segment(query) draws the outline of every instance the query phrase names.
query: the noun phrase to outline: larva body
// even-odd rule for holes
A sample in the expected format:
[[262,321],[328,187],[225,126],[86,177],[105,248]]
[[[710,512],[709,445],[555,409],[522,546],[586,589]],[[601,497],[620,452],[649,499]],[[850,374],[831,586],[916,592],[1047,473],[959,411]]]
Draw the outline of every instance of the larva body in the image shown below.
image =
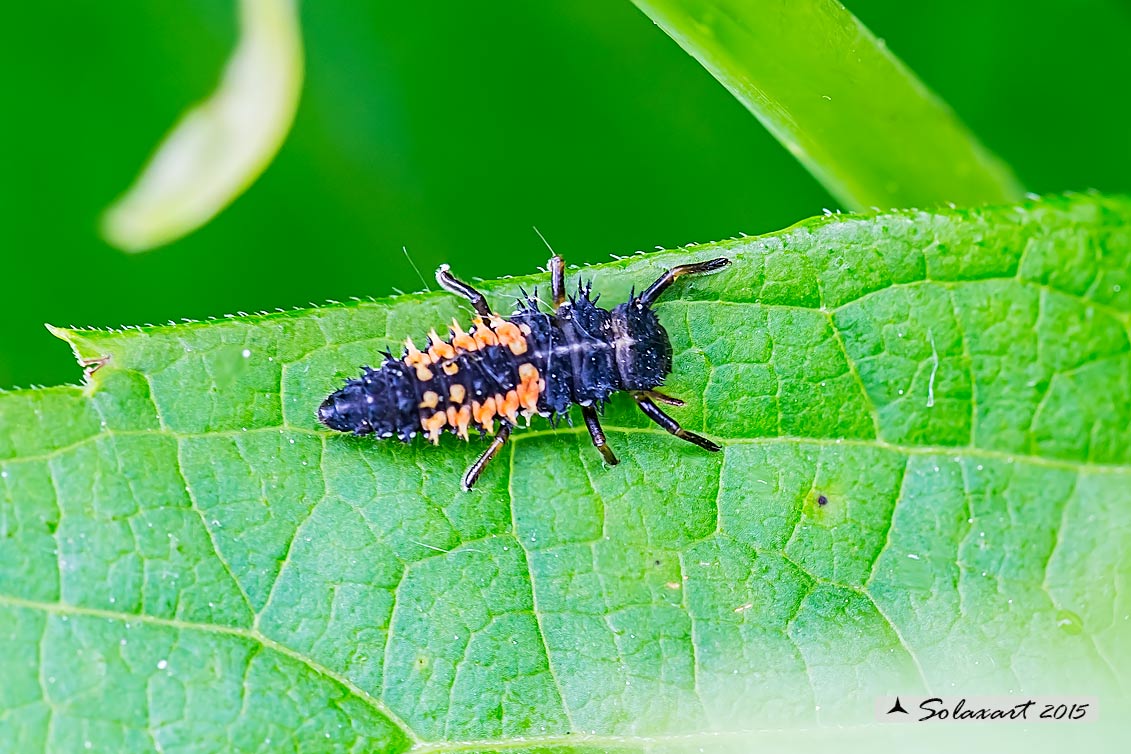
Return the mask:
[[645,412],[675,434],[710,450],[719,449],[711,442],[683,430],[652,403],[651,398],[678,405],[678,401],[654,392],[672,370],[672,348],[667,334],[649,305],[680,274],[717,269],[729,263],[726,259],[674,269],[642,294],[609,310],[598,306],[589,286],[579,286],[576,297],[564,297],[564,267],[557,256],[551,260],[555,309],[550,313],[541,311],[533,298],[521,299],[511,317],[504,319],[490,312],[482,295],[441,268],[436,277],[444,287],[470,299],[479,315],[466,332],[454,320],[445,339],[433,330],[423,351],[409,339],[399,358],[388,352],[379,368],[363,367],[361,375],[327,397],[317,411],[318,420],[333,430],[406,441],[421,434],[435,444],[444,430],[468,440],[471,431],[495,437],[491,446],[465,476],[463,485],[468,489],[523,416],[563,417],[574,404],[580,406],[595,443],[610,465],[617,461],[605,443],[596,412],[617,391],[630,391]]

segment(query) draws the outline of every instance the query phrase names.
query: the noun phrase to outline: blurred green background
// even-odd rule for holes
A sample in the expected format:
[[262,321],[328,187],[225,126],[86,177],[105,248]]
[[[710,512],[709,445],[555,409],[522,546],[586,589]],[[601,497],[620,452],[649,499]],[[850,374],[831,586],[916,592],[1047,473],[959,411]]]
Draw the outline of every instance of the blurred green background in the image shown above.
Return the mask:
[[[0,14],[0,60],[3,72],[3,275],[0,386],[75,382],[81,374],[67,350],[41,324],[113,326],[266,309],[422,287],[401,246],[426,276],[444,260],[462,275],[488,278],[531,271],[548,257],[532,224],[571,262],[600,262],[615,253],[770,231],[836,206],[834,201],[711,76],[626,0],[444,1],[320,0],[301,4],[308,75],[294,129],[277,159],[251,189],[204,229],[164,249],[132,257],[108,247],[96,234],[99,213],[128,186],[184,107],[210,93],[236,38],[235,0],[73,0],[63,3],[9,3]],[[1037,192],[1095,188],[1120,193],[1131,187],[1131,4],[1126,0],[993,0],[910,3],[905,0],[847,0],[847,4]]]

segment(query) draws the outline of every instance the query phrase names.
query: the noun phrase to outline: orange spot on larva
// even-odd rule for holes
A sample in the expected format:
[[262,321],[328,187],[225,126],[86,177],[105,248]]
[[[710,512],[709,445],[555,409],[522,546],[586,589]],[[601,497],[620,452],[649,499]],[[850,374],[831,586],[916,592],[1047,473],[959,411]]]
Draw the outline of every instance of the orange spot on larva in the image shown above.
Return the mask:
[[472,413],[474,420],[490,434],[494,434],[494,418],[496,414],[496,402],[493,397],[489,397],[481,404],[478,402],[472,402]]
[[446,414],[447,423],[454,428],[458,436],[465,440],[468,440],[468,427],[470,422],[471,414],[470,407],[464,406],[457,410],[455,407],[448,407]]
[[428,354],[421,352],[409,337],[405,342],[406,353],[403,360],[406,365],[413,366],[426,366],[430,364],[431,360]]
[[455,357],[455,349],[449,344],[441,339],[434,328],[429,333],[429,344],[428,354],[433,362],[438,362],[444,359],[450,359]]
[[433,391],[426,391],[423,395],[420,403],[418,404],[419,408],[435,408],[438,404],[439,397],[437,393]]
[[449,389],[449,393],[450,401],[456,403],[462,403],[466,395],[466,390],[464,386],[459,384],[452,384]]
[[464,331],[456,320],[453,319],[451,328],[452,338],[452,346],[458,351],[472,351],[477,350],[477,344],[474,338]]
[[520,405],[527,411],[534,413],[537,409],[538,399],[545,385],[537,369],[533,364],[525,363],[520,366],[518,371],[521,382],[516,389]]
[[475,327],[472,332],[472,335],[479,348],[484,348],[489,346],[498,345],[498,339],[495,334],[480,318],[474,320]]
[[444,412],[437,412],[422,421],[422,426],[426,433],[427,439],[434,444],[438,444],[440,432],[447,422],[447,418]]
[[526,340],[518,326],[510,322],[500,320],[495,327],[495,332],[500,344],[509,347],[513,354],[520,355],[527,351],[527,344]]
[[499,413],[507,418],[511,424],[516,424],[517,420],[517,412],[521,404],[516,390],[511,390],[500,400],[499,396],[496,396],[496,402],[497,406],[501,405],[498,409]]

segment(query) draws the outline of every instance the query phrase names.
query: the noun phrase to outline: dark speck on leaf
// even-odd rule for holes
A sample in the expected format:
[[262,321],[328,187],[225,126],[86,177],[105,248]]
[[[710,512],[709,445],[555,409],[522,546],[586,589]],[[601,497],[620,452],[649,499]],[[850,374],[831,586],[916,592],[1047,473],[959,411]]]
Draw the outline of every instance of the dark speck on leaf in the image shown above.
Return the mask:
[[817,500],[818,505],[823,506],[828,505],[828,498],[824,495],[820,495]]
[[661,565],[661,561],[657,559],[657,560],[654,561],[654,565],[656,566],[660,566]]

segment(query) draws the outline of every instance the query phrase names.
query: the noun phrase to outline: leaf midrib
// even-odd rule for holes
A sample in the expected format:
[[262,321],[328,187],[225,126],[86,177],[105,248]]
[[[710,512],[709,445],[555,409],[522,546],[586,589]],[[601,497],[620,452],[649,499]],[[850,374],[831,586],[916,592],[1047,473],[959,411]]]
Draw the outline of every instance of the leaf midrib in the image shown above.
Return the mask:
[[[838,438],[795,436],[725,437],[712,435],[711,439],[724,446],[790,444],[826,447],[857,447],[883,450],[910,456],[951,456],[976,457],[1011,463],[1017,462],[1048,468],[1077,472],[1108,474],[1131,473],[1131,467],[1120,464],[1052,458],[1024,453],[1000,451],[968,445],[913,445],[893,443],[877,438]],[[40,454],[14,456],[0,460],[13,464],[47,461],[96,440],[119,437],[164,436],[175,440],[226,437],[243,437],[266,433],[295,434],[317,438],[323,442],[339,439],[330,432],[294,426],[274,425],[238,430],[212,430],[201,432],[185,432],[169,429],[114,430],[107,429]],[[565,427],[546,429],[523,429],[512,435],[508,442],[512,446],[543,437],[588,435],[583,426]],[[641,434],[664,438],[672,438],[666,431],[649,427],[611,425],[603,422],[606,433]],[[442,446],[434,452],[445,452]]]

